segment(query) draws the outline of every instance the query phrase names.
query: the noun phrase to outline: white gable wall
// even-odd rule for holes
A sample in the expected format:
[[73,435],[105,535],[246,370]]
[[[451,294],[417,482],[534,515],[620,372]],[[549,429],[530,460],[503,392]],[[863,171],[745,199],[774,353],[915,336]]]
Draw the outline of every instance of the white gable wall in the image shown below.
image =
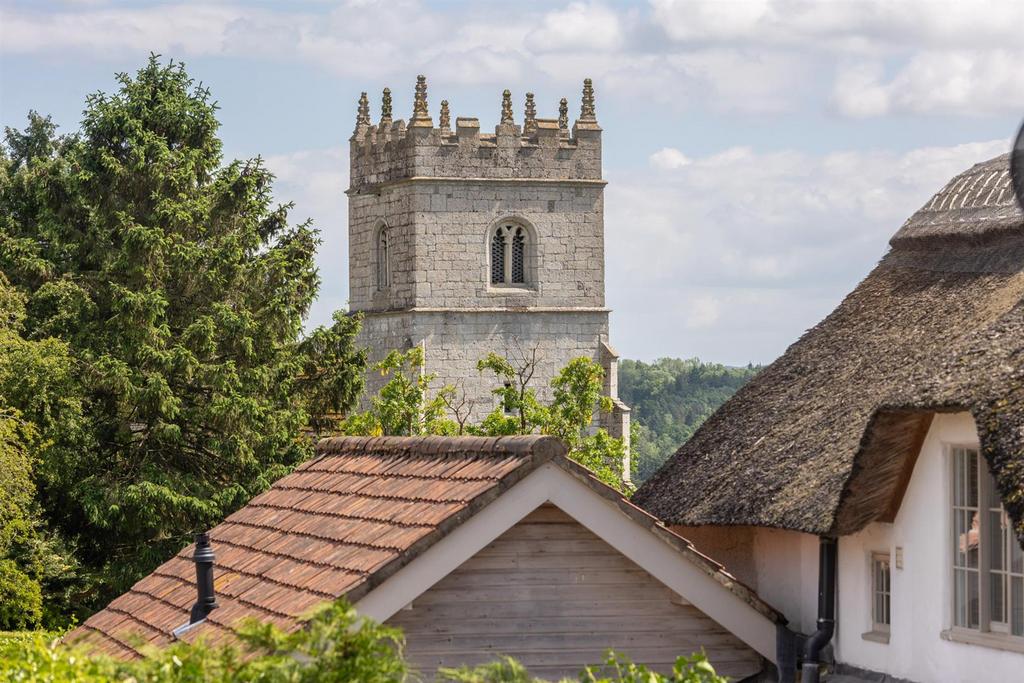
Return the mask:
[[[837,658],[845,663],[915,681],[969,682],[982,680],[1005,681],[1024,679],[1024,654],[947,640],[941,636],[951,623],[951,577],[950,563],[952,536],[948,495],[950,474],[946,451],[949,445],[978,446],[978,437],[972,416],[968,413],[937,415],[927,435],[897,517],[892,524],[874,523],[858,534],[840,539],[839,552]],[[890,643],[882,644],[866,640],[861,636],[871,628],[869,554],[888,551],[893,558]],[[896,550],[902,548],[902,569],[896,568]]]

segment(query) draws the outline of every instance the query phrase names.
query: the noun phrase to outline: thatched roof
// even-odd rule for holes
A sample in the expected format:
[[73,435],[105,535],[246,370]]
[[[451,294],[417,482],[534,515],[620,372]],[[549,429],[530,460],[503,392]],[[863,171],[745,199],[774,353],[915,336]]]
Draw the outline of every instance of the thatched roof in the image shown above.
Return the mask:
[[951,181],[895,234],[887,255],[833,313],[807,333],[716,412],[675,456],[633,496],[634,501],[668,523],[684,525],[761,525],[821,534],[850,534],[874,520],[892,520],[933,414],[945,411],[971,411],[977,423],[983,450],[1019,535],[1024,536],[1024,408],[1024,217],[1012,197],[1006,155],[978,164]]

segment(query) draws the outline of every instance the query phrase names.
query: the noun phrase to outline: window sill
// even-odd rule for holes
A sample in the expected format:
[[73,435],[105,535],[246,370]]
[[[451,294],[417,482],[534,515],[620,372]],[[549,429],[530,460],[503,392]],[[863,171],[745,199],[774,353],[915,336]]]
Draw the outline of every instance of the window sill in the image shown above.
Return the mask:
[[536,289],[528,286],[520,285],[500,285],[490,284],[487,289],[487,293],[491,295],[533,295],[537,293]]
[[941,638],[948,641],[980,646],[995,649],[1020,653],[1024,653],[1024,638],[1017,636],[1010,636],[994,633],[985,633],[953,628],[941,632]]
[[890,640],[890,633],[881,631],[872,630],[861,634],[862,640],[883,644],[889,644]]

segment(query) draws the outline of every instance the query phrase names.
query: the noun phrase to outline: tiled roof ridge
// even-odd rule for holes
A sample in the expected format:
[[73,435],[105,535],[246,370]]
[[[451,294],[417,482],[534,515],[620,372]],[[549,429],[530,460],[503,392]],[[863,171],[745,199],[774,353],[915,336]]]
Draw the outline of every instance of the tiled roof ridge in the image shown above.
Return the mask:
[[[560,443],[556,437],[541,435],[518,435],[495,437],[465,436],[450,437],[434,436],[388,436],[366,437],[340,436],[321,439],[316,448],[319,457],[347,454],[373,454],[378,456],[384,454],[407,455],[467,456],[513,456],[526,457],[536,454],[538,447],[551,442]],[[311,466],[317,462],[318,458],[308,462]]]

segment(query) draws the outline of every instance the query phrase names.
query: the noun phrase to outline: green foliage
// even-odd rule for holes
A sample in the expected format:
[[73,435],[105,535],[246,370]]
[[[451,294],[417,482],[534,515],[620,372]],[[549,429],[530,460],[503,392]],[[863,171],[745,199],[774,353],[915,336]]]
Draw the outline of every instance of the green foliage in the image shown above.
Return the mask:
[[535,678],[529,674],[526,667],[512,657],[504,656],[495,661],[474,667],[464,666],[456,668],[439,668],[437,679],[440,683],[546,683],[542,680]]
[[9,629],[21,629],[39,626],[42,618],[42,599],[40,584],[20,569],[14,561],[7,559],[0,559],[0,628]]
[[532,383],[537,363],[536,350],[516,353],[511,359],[492,352],[477,362],[478,371],[493,373],[500,385],[493,391],[499,403],[478,425],[467,424],[466,402],[455,385],[444,386],[431,396],[430,385],[437,376],[423,371],[425,361],[422,347],[415,347],[405,352],[393,351],[373,367],[389,380],[371,401],[370,411],[348,417],[340,427],[341,432],[350,435],[459,435],[464,433],[488,436],[501,436],[537,433],[557,436],[568,444],[570,457],[592,470],[602,481],[618,489],[623,489],[622,463],[625,449],[623,441],[612,437],[603,429],[591,430],[594,412],[611,410],[611,399],[602,395],[604,371],[599,364],[585,356],[571,360],[552,381],[553,397],[549,405],[540,403]]
[[341,432],[351,435],[375,435],[404,436],[429,434],[440,435],[451,435],[457,431],[455,424],[445,416],[445,399],[440,394],[430,399],[428,394],[429,384],[437,376],[423,372],[425,362],[423,348],[416,346],[405,352],[391,351],[385,358],[374,365],[373,369],[389,379],[371,402],[371,409],[365,413],[353,415],[342,424]]
[[610,651],[603,667],[588,667],[580,677],[580,683],[727,683],[727,678],[718,675],[703,653],[695,654],[689,657],[681,656],[676,659],[672,674],[666,676],[650,671],[647,667],[634,663],[627,658]]
[[400,631],[359,618],[351,606],[342,602],[326,606],[311,617],[305,627],[292,633],[286,633],[271,625],[247,623],[240,628],[241,648],[232,646],[211,647],[201,642],[194,644],[178,642],[162,649],[144,648],[146,658],[129,662],[117,661],[101,656],[89,656],[79,649],[63,646],[45,634],[0,639],[0,680],[30,683],[95,683],[113,681],[144,683],[330,683],[338,681],[369,683],[399,683],[407,678],[407,666],[402,656],[403,639]]
[[[695,654],[689,657],[681,656],[676,659],[671,674],[666,675],[651,671],[646,666],[634,663],[624,655],[609,651],[605,662],[598,666],[586,667],[579,677],[579,683],[726,683],[727,679],[718,675],[703,653]],[[479,666],[441,669],[437,679],[443,683],[546,683],[540,679],[532,677],[523,665],[511,657],[503,657],[496,661]]]
[[553,400],[548,410],[548,421],[544,428],[544,432],[561,438],[568,444],[571,451],[581,448],[596,409],[607,413],[612,410],[612,402],[610,398],[602,395],[604,369],[592,359],[581,357],[570,361],[551,382],[554,392]]
[[297,384],[298,395],[305,399],[306,412],[310,417],[309,425],[318,435],[333,431],[339,423],[338,414],[346,411],[354,405],[363,389],[367,350],[356,348],[355,341],[362,319],[360,315],[348,315],[335,311],[331,327],[317,327],[299,344],[299,355],[303,359],[302,372]]
[[718,407],[759,371],[759,366],[737,368],[702,362],[698,359],[683,360],[665,358],[649,364],[638,361],[622,360],[619,367],[619,394],[621,399],[631,407],[633,480],[639,484],[655,472],[696,430]]
[[532,349],[529,355],[520,352],[514,361],[493,352],[477,362],[477,368],[480,373],[491,371],[502,385],[492,391],[499,399],[497,407],[485,419],[478,431],[485,434],[494,436],[520,434],[528,434],[541,429],[550,421],[550,414],[538,401],[535,390],[530,386],[536,367],[536,349]]
[[[49,447],[55,437],[55,416],[67,416],[72,423],[81,416],[68,381],[70,362],[66,347],[56,340],[30,341],[18,336],[25,316],[24,299],[0,274],[0,437],[0,629],[60,625],[65,621],[60,615],[67,605],[66,587],[74,576],[75,562],[62,541],[46,527],[37,503],[34,474],[38,464],[36,454]],[[44,587],[58,599],[50,602],[44,615],[41,596]]]
[[[210,527],[311,454],[311,443],[300,430],[329,424],[328,414],[347,411],[360,390],[364,358],[354,345],[359,320],[342,316],[302,339],[302,325],[320,284],[314,260],[320,237],[309,223],[289,223],[290,205],[273,202],[271,173],[260,158],[222,163],[216,107],[207,90],[195,84],[180,64],[161,64],[154,56],[136,75],[118,74],[118,91],[88,96],[80,132],[60,137],[50,119],[31,113],[25,131],[8,130],[0,150],[0,266],[15,290],[0,292],[0,317],[7,325],[0,342],[0,407],[32,426],[34,441],[18,436],[30,463],[39,531],[53,540],[50,551],[71,547],[82,566],[77,585],[51,586],[40,576],[48,601],[65,600],[83,614],[117,594],[188,541],[190,531]],[[25,574],[33,576],[22,559],[7,552]]]

